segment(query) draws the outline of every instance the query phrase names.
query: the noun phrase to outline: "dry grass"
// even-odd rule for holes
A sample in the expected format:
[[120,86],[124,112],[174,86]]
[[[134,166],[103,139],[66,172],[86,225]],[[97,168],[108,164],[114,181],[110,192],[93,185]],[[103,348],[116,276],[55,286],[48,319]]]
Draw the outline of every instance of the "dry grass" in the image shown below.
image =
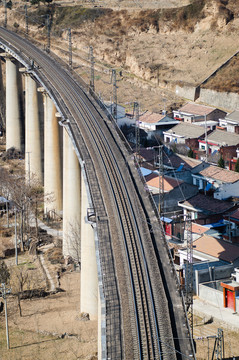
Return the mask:
[[197,350],[197,360],[203,360],[208,359],[208,352],[210,360],[211,359],[214,346],[215,338],[206,338],[209,336],[216,336],[219,328],[223,328],[225,354],[225,359],[229,359],[233,356],[239,356],[238,343],[239,331],[234,331],[227,328],[224,328],[218,322],[214,320],[213,323],[207,324],[203,324],[203,319],[198,316],[194,316],[194,338],[196,342]]
[[234,57],[231,60],[226,66],[221,69],[201,87],[206,88],[214,90],[221,92],[232,92],[239,93],[239,80],[235,74],[238,74],[239,70],[239,54]]
[[80,296],[79,284],[80,274],[75,272],[64,274],[61,279],[61,286],[64,291],[44,298],[35,298],[31,300],[22,300],[21,302],[23,317],[19,317],[16,298],[10,296],[8,298],[9,330],[10,334],[10,351],[6,347],[5,324],[4,314],[0,314],[0,358],[6,360],[36,360],[45,359],[49,360],[53,359],[62,360],[83,360],[97,359],[96,355],[97,349],[97,321],[80,321],[80,306],[79,302]]

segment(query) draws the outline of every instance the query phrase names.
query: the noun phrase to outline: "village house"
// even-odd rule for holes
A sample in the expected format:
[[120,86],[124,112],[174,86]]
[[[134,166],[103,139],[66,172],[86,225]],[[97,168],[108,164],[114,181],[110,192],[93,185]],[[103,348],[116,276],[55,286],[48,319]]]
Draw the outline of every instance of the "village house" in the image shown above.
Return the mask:
[[218,122],[220,118],[224,118],[226,114],[227,113],[219,109],[212,107],[198,104],[194,103],[187,103],[187,104],[183,106],[179,109],[178,110],[174,110],[173,113],[174,119],[185,122],[186,123],[192,123],[200,121],[211,120],[215,120]]
[[222,146],[223,147],[233,146],[236,152],[236,149],[239,145],[239,134],[234,133],[230,133],[222,130],[216,130],[207,135],[207,139],[199,139],[199,150],[207,150],[208,154],[211,154],[215,152],[219,152]]
[[230,242],[239,244],[239,209],[237,209],[224,215],[224,223],[225,221],[227,225],[225,231],[223,235],[223,239]]
[[239,160],[239,149],[237,145],[232,145],[234,146],[222,146],[219,151],[219,155],[223,158],[225,165],[225,167],[229,169],[229,170],[236,171],[236,165]]
[[164,136],[164,142],[167,143],[187,144],[188,147],[194,148],[198,149],[198,140],[204,138],[205,132],[204,128],[194,125],[195,124],[180,123],[169,130],[163,132]]
[[[181,213],[181,209],[178,205],[178,201],[189,197],[195,195],[198,191],[197,187],[193,186],[192,184],[188,184],[181,180],[170,177],[165,175],[163,178],[163,188],[164,193],[163,198],[163,206],[161,206],[162,218],[161,216],[165,230],[166,234],[170,236],[177,236],[181,237],[180,232],[180,227],[176,224],[179,222],[175,219],[175,215],[179,212]],[[159,207],[159,203],[160,191],[159,187],[162,180],[158,178],[160,177],[156,171],[146,175],[145,176],[146,183],[149,190],[152,194],[157,207]]]
[[207,194],[208,192],[212,192],[215,199],[224,200],[228,199],[231,197],[239,198],[239,191],[238,193],[239,186],[239,173],[225,169],[212,165],[211,165],[203,169],[192,169],[193,184],[198,186],[199,190],[203,190]]
[[231,113],[226,115],[225,118],[221,119],[219,119],[219,124],[220,128],[224,129],[228,132],[232,133],[236,133],[239,134],[239,111],[237,110],[236,110]]
[[185,220],[189,213],[192,220],[196,223],[202,225],[217,223],[223,220],[223,215],[232,210],[235,209],[234,203],[215,199],[213,197],[204,195],[204,194],[199,193],[183,201],[179,201],[178,206],[183,209],[183,213]]
[[176,177],[188,183],[193,184],[193,180],[191,172],[193,168],[195,172],[199,172],[201,170],[209,166],[209,164],[196,159],[186,156],[179,154],[173,153],[166,156],[165,155],[163,159],[164,169],[164,173],[169,176],[174,177]]
[[[194,292],[202,299],[210,302],[220,308],[226,307],[234,311],[239,311],[239,246],[215,238],[204,233],[201,237],[193,242],[193,286]],[[183,248],[178,250],[182,271],[179,273],[185,272],[185,264],[187,261],[187,249]]]
[[139,122],[139,128],[147,132],[149,138],[156,135],[162,136],[163,132],[164,131],[168,130],[180,122],[170,117],[165,113],[166,114],[161,114],[148,111],[147,111],[140,115]]
[[157,155],[156,150],[155,152],[154,148],[143,148],[141,147],[137,156],[139,160],[141,167],[146,167],[147,169],[151,169],[151,171],[155,169],[155,167]]
[[[134,120],[133,116],[127,116],[126,111],[124,106],[117,104],[117,112],[116,121],[119,128],[120,126],[120,128],[126,125],[127,126],[134,126],[135,124],[135,118]],[[114,108],[114,104],[111,102],[104,102],[104,105],[109,114],[113,115]]]
[[169,171],[173,170],[174,171],[179,172],[183,170],[191,170],[203,162],[187,156],[181,155],[182,154],[171,153],[170,155],[164,156],[163,161],[165,171]]
[[[190,197],[198,192],[198,188],[190,184],[188,184],[181,180],[165,175],[163,178],[164,202],[164,212],[172,212],[180,209],[178,206],[178,202],[186,197]],[[155,201],[158,206],[159,202],[159,177],[158,172],[153,172],[145,177],[146,182],[149,189],[152,193]]]
[[[197,262],[206,261],[221,261],[221,265],[231,264],[233,267],[237,267],[239,264],[239,248],[238,246],[225,241],[214,237],[204,233],[197,240],[193,241],[193,263]],[[178,252],[180,255],[180,265],[183,265],[187,260],[186,253],[186,249],[183,248],[178,250]]]

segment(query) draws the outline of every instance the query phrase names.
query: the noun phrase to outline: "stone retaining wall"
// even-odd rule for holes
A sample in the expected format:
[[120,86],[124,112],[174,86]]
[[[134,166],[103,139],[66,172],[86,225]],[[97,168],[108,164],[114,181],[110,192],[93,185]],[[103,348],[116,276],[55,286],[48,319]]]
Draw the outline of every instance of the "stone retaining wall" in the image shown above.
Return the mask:
[[200,91],[200,95],[199,100],[204,103],[209,104],[212,106],[220,108],[225,109],[230,112],[236,110],[234,109],[239,109],[239,94],[236,93],[218,92],[214,90],[207,89],[201,88]]
[[176,87],[175,91],[177,96],[182,97],[189,100],[194,101],[195,101],[197,97],[196,98],[197,89],[199,88],[192,86],[184,86],[176,85]]

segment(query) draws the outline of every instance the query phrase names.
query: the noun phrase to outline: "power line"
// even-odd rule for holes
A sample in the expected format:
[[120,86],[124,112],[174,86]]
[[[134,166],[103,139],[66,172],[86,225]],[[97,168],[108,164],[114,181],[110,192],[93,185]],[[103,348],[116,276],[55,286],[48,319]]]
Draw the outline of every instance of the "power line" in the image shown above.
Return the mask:
[[72,43],[71,32],[71,28],[68,29],[68,33],[69,49],[69,66],[72,70]]
[[116,121],[117,121],[117,85],[116,74],[116,70],[114,69],[112,69],[111,81],[113,85],[113,99],[112,110],[112,114]]
[[27,4],[24,5],[25,11],[25,16],[26,30],[26,34],[25,32],[27,38],[28,36],[28,15],[27,8]]
[[140,137],[139,120],[139,104],[138,102],[134,102],[133,107],[133,116],[135,120],[135,138],[136,150],[135,148],[136,156],[137,160],[140,165]]
[[46,52],[49,53],[50,53],[51,37],[51,31],[50,16],[48,13],[46,16],[47,35],[47,43]]
[[94,61],[93,48],[91,45],[89,49],[90,53],[89,54],[91,67],[90,80],[90,87],[92,91],[95,91],[94,78]]

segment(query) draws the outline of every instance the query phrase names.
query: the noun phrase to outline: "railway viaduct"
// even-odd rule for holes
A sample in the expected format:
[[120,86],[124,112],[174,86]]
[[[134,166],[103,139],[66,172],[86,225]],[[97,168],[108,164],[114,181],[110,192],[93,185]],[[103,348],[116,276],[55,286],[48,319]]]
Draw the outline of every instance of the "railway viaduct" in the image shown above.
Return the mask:
[[[98,359],[191,359],[195,357],[182,294],[156,208],[131,150],[110,115],[105,113],[103,105],[83,81],[52,54],[48,54],[37,45],[3,28],[0,28],[0,59],[6,63],[6,89],[5,94],[6,114],[6,148],[14,147],[25,152],[25,163],[26,181],[31,181],[34,176],[44,187],[45,195],[54,194],[54,200],[45,204],[45,212],[53,210],[63,214],[63,255],[76,258],[81,251],[81,297],[79,301],[80,311],[89,313],[91,318],[98,318]],[[0,80],[0,94],[5,92]],[[1,104],[3,100],[2,94],[0,98]]]

